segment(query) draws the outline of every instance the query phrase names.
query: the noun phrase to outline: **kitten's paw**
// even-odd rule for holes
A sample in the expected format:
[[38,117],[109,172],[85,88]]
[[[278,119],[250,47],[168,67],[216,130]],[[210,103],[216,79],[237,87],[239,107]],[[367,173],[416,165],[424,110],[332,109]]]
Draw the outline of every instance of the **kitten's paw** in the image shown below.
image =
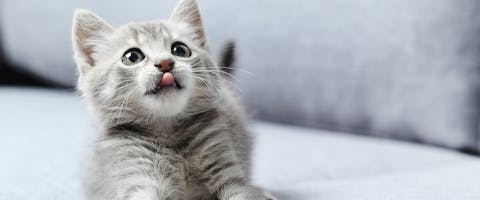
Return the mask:
[[242,186],[244,187],[237,188],[230,193],[226,195],[229,198],[221,198],[219,199],[238,200],[278,200],[272,194],[266,191],[256,187],[252,186]]
[[266,200],[279,200],[273,196],[270,192],[264,190],[263,192],[265,196]]

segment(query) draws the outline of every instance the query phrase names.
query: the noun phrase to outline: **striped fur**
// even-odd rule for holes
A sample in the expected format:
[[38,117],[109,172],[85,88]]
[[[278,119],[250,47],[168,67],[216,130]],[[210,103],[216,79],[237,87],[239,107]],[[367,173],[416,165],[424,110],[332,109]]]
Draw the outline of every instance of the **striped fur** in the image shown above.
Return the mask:
[[[201,23],[197,5],[194,0],[181,0],[170,20],[133,23],[114,28],[89,11],[77,11],[74,19],[73,37],[76,62],[79,68],[78,88],[89,104],[92,111],[98,119],[101,134],[94,145],[86,167],[85,185],[87,198],[93,200],[214,200],[261,200],[274,199],[262,190],[249,184],[251,140],[246,128],[246,118],[242,108],[232,93],[225,75],[229,71],[224,71],[212,61]],[[152,94],[147,92],[158,82],[162,72],[155,68],[154,64],[163,59],[173,59],[175,63],[172,73],[183,88],[169,93]],[[122,52],[131,47],[138,48],[145,52],[146,59],[134,66],[126,66],[121,63]],[[182,41],[190,47],[193,53],[190,58],[178,58],[170,55],[170,45],[176,41]],[[232,60],[233,54],[223,60]]]

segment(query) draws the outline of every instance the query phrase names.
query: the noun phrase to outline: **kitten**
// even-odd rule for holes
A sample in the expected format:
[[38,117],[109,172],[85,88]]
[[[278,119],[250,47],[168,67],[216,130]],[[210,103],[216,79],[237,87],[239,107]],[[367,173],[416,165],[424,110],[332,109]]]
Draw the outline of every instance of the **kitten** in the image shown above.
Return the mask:
[[[91,12],[83,10],[76,10],[74,19],[73,31],[74,57],[79,69],[78,89],[87,101],[100,122],[102,135],[96,141],[85,181],[87,198],[91,200],[116,200],[120,199],[137,200],[196,199],[249,200],[274,199],[259,188],[249,184],[251,140],[247,133],[244,112],[232,94],[225,78],[225,72],[212,61],[206,40],[196,0],[181,0],[168,20],[133,23],[114,28]],[[227,52],[223,63],[231,64],[233,55]]]

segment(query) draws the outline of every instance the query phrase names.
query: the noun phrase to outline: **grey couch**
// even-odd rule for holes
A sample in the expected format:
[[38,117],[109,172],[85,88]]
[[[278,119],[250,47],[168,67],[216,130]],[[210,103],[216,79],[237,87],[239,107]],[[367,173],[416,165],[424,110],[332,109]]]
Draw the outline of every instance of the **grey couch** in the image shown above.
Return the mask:
[[[248,107],[255,116],[250,127],[256,138],[252,181],[270,190],[281,199],[365,199],[382,200],[427,199],[480,200],[480,135],[479,130],[480,2],[473,0],[394,0],[390,1],[372,0],[308,0],[302,1],[274,0],[258,1],[254,0],[232,1],[210,0],[199,2],[210,41],[214,52],[218,52],[219,46],[228,39],[234,39],[238,45],[238,58],[235,84]],[[3,84],[0,88],[0,159],[0,199],[82,199],[81,182],[82,156],[95,137],[95,127],[81,98],[70,89],[8,86]],[[117,25],[132,20],[166,18],[176,2],[166,0],[79,2],[62,1],[2,0],[0,4],[0,39],[7,62],[19,70],[40,78],[51,84],[68,88],[74,86],[75,72],[70,44],[70,25],[73,9],[79,7],[92,10]]]

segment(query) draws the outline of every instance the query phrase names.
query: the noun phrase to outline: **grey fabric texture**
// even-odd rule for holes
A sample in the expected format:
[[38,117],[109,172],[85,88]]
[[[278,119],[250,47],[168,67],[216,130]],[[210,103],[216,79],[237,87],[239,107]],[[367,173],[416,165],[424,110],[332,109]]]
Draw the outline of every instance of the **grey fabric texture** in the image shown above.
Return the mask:
[[[262,119],[293,124],[344,130],[359,133],[410,140],[457,148],[478,148],[480,142],[478,134],[478,85],[480,2],[473,0],[395,0],[391,1],[373,0],[315,0],[295,1],[283,0],[257,1],[253,0],[233,1],[210,0],[199,2],[206,27],[214,52],[218,51],[222,42],[233,38],[238,44],[239,61],[236,80],[249,107]],[[0,13],[4,41],[9,59],[27,69],[61,84],[72,85],[75,78],[74,67],[71,57],[70,26],[73,8],[78,7],[90,9],[114,24],[120,24],[133,20],[167,18],[176,1],[159,1],[147,0],[134,2],[128,1],[89,1],[76,2],[53,0],[42,1],[24,0],[4,0]]]
[[[282,200],[316,200],[320,199],[343,200],[357,199],[380,200],[388,199],[393,200],[415,199],[422,200],[480,200],[480,191],[477,187],[480,183],[480,161],[478,157],[471,157],[448,150],[426,146],[360,136],[354,136],[337,132],[324,131],[260,122],[253,122],[251,128],[256,140],[253,162],[253,182],[267,188]],[[63,91],[0,87],[0,119],[2,126],[0,145],[0,156],[2,160],[0,167],[0,199],[45,200],[60,199],[83,200],[81,185],[81,170],[85,153],[95,136],[95,125],[91,122],[81,98],[73,93]]]

